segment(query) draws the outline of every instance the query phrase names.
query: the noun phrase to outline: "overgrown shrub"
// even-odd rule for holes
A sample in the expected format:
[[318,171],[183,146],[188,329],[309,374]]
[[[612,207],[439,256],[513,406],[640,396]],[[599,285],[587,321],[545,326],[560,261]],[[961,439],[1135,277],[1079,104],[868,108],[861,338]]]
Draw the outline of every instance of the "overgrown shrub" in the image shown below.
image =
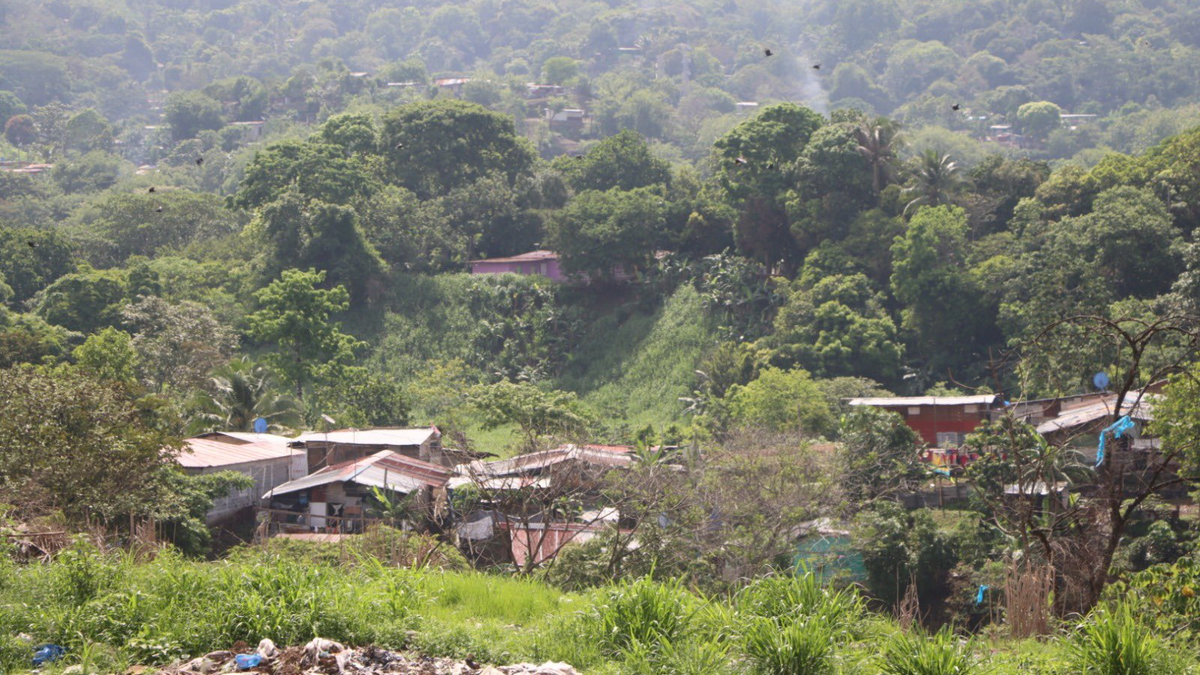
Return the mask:
[[961,640],[947,627],[935,633],[927,634],[923,630],[903,631],[891,635],[883,645],[883,655],[879,666],[880,672],[886,675],[970,675],[978,670],[970,642]]
[[694,610],[695,599],[676,581],[658,583],[646,577],[636,581],[624,583],[600,592],[596,598],[599,603],[595,610],[597,637],[615,654],[630,650],[654,648],[661,643],[671,643],[681,637]]
[[753,664],[755,672],[765,675],[823,675],[834,672],[833,658],[835,645],[833,625],[814,617],[777,619],[771,618],[759,618],[753,621],[745,633],[745,649]]
[[1081,675],[1148,675],[1165,672],[1163,668],[1164,657],[1161,644],[1149,630],[1139,622],[1127,604],[1114,607],[1103,607],[1093,612],[1077,629],[1071,641],[1072,669]]

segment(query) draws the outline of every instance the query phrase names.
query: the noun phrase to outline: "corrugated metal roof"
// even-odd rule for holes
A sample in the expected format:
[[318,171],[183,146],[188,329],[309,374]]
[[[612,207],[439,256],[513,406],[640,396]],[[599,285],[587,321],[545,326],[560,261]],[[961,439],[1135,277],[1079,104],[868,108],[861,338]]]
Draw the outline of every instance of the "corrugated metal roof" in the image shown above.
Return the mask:
[[[1074,408],[1053,419],[1047,420],[1037,426],[1037,431],[1044,435],[1064,430],[1074,429],[1103,419],[1112,415],[1116,404],[1116,398],[1113,396],[1094,403]],[[1135,401],[1127,400],[1122,404],[1122,413],[1140,421],[1153,421],[1153,395],[1146,395],[1135,405]]]
[[264,443],[224,442],[207,438],[193,438],[185,440],[185,450],[176,457],[176,461],[185,468],[206,468],[274,460],[289,457],[297,452],[283,445]]
[[344,429],[325,432],[312,431],[303,433],[291,442],[327,442],[348,445],[411,446],[418,446],[440,433],[433,427],[403,429],[395,428],[385,428],[365,430]]
[[983,395],[961,396],[888,397],[854,398],[848,401],[849,405],[856,406],[888,407],[929,406],[993,405],[1000,399],[1000,395],[987,394]]
[[557,253],[549,250],[537,250],[509,257],[492,258],[475,260],[469,261],[472,263],[500,263],[523,262],[535,262],[549,260],[555,260],[559,257]]
[[512,476],[549,467],[566,461],[577,460],[588,464],[613,467],[628,466],[633,462],[631,455],[608,449],[600,449],[596,446],[583,446],[567,445],[559,448],[520,455],[509,459],[487,462],[477,461],[456,467],[456,471],[463,475],[481,477],[495,477]]
[[361,485],[377,487],[406,494],[427,486],[434,487],[444,486],[452,475],[451,471],[443,467],[404,456],[392,451],[384,450],[364,458],[327,467],[305,477],[282,484],[266,493],[264,499],[279,495],[292,493],[331,483],[349,482]]

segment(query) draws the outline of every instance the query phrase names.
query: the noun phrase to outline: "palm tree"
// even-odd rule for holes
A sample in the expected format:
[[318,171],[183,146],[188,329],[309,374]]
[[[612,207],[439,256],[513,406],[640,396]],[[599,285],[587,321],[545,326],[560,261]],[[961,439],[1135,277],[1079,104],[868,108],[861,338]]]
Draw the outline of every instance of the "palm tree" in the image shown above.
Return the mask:
[[874,194],[878,197],[884,187],[893,178],[897,150],[902,146],[903,141],[899,134],[898,124],[883,117],[871,119],[865,117],[855,130],[859,154],[865,159],[871,171]]
[[912,183],[904,191],[904,195],[914,195],[904,209],[905,216],[922,206],[936,206],[950,202],[960,183],[957,163],[949,155],[934,149],[926,149],[919,157],[912,172]]
[[294,399],[276,390],[270,372],[247,357],[242,357],[215,371],[210,381],[212,390],[198,394],[193,403],[199,412],[192,417],[188,429],[194,433],[213,431],[251,431],[255,419],[260,418],[267,420],[270,432],[298,427],[302,420],[299,408]]

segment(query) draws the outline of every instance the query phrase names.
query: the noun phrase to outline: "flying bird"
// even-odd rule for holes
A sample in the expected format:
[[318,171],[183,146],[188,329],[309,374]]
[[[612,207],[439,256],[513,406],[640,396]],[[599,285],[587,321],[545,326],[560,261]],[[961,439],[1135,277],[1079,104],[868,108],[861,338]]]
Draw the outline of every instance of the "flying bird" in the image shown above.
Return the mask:
[[36,248],[37,245],[35,241],[31,240],[27,241],[27,243],[30,248]]
[[396,144],[394,148],[395,150],[399,150],[403,148],[404,146],[403,142],[400,142]]
[[163,212],[163,210],[164,210],[162,206],[160,206],[155,209],[156,212]]
[[195,161],[195,162],[197,166],[201,166],[203,164],[204,160],[202,157],[198,157]]
[[735,164],[739,165],[743,165],[748,164],[748,160],[743,156],[738,156],[735,160]]
[[816,70],[820,70],[821,66],[821,64],[819,63],[812,65],[812,69]]
[[767,48],[763,50],[766,57],[770,57],[773,56],[773,52],[771,49]]
[[953,111],[959,111],[961,108],[960,104],[954,103],[951,107]]

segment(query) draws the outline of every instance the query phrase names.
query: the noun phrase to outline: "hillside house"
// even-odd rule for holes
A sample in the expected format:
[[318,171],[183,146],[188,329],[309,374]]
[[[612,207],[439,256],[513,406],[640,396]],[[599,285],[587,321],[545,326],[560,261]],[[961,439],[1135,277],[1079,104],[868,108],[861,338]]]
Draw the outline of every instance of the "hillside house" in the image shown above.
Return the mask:
[[585,111],[581,109],[569,108],[557,111],[547,109],[545,113],[548,124],[551,131],[563,133],[578,133],[583,130],[585,122]]
[[1004,407],[1000,395],[987,394],[981,395],[942,397],[938,396],[857,398],[848,400],[849,405],[881,408],[899,414],[908,426],[916,432],[922,440],[932,448],[947,449],[957,449],[964,443],[966,435],[973,432],[996,411]]
[[410,511],[425,514],[432,520],[444,509],[446,498],[445,486],[452,473],[448,468],[419,460],[391,450],[381,450],[369,455],[326,466],[309,475],[282,484],[265,493],[262,498],[268,501],[268,522],[284,532],[311,532],[362,533],[371,523],[379,521],[379,514],[370,514],[370,503],[377,488],[393,497],[411,497],[412,501],[406,505]]
[[510,273],[524,275],[538,275],[547,277],[555,281],[561,281],[565,278],[560,269],[558,254],[552,251],[544,250],[538,250],[514,256],[476,260],[470,262],[472,274],[503,274]]
[[428,463],[449,467],[459,459],[442,448],[440,431],[434,426],[418,428],[383,428],[363,430],[351,429],[306,432],[291,441],[292,447],[303,450],[307,456],[308,473],[312,473],[331,465],[343,463],[368,456],[387,450]]
[[288,446],[291,439],[277,435],[234,432],[215,432],[185,440],[185,451],[174,459],[188,475],[200,475],[226,471],[234,471],[245,474],[255,480],[252,487],[215,500],[205,520],[211,525],[235,519],[240,514],[251,516],[250,509],[258,505],[263,495],[278,486],[308,473],[304,453]]

